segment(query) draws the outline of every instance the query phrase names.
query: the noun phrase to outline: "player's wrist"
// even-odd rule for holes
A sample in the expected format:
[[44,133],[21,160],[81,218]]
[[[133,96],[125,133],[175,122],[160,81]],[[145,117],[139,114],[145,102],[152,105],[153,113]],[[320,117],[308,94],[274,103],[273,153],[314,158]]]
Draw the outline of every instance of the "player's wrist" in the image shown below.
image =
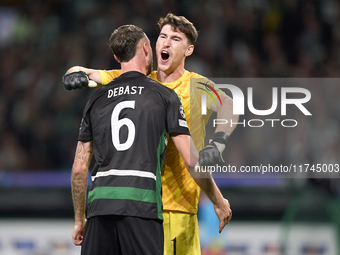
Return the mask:
[[216,133],[215,133],[212,138],[212,141],[219,151],[222,153],[224,150],[228,141],[228,136],[225,132],[221,131]]
[[229,136],[224,132],[222,131],[218,132],[216,132],[212,137],[212,141],[225,145],[227,144]]
[[77,217],[75,220],[75,225],[77,225],[81,226],[85,224],[86,220],[86,218],[84,217],[78,219]]

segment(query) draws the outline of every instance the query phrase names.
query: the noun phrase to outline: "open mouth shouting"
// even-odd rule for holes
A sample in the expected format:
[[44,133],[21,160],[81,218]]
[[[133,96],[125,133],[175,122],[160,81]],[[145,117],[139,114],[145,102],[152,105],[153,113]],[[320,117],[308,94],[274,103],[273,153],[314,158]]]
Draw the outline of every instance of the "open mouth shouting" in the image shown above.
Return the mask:
[[170,55],[169,51],[165,50],[162,50],[160,55],[162,63],[163,62],[167,62],[169,59]]

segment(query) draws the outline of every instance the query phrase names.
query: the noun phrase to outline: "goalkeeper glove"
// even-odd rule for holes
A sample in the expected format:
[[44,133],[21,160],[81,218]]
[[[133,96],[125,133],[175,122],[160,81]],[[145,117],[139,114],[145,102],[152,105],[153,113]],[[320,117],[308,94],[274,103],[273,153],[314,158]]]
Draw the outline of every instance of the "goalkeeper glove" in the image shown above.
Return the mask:
[[224,165],[224,161],[222,156],[222,152],[224,151],[226,144],[228,140],[228,136],[226,133],[222,132],[218,132],[213,135],[212,140],[206,147],[199,152],[199,165],[202,166],[210,166],[218,164],[220,165]]
[[85,72],[81,71],[76,71],[78,72],[72,72],[67,74],[62,77],[62,82],[65,88],[65,89],[69,90],[78,89],[78,88],[80,89],[83,87],[88,86],[89,80],[88,76]]

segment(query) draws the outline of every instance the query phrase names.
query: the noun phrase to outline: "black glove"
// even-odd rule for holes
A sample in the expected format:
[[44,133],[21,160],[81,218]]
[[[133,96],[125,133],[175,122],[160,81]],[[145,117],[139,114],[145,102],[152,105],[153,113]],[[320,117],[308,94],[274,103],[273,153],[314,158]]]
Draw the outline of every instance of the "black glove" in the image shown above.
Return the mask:
[[206,147],[199,152],[199,165],[202,166],[212,166],[217,164],[220,165],[224,165],[224,161],[222,157],[222,152],[224,151],[226,144],[228,140],[228,136],[226,133],[222,132],[218,132],[213,135],[212,140]]
[[78,72],[72,72],[67,74],[62,77],[62,82],[66,90],[80,89],[86,86],[88,86],[89,79],[87,74],[85,72],[81,71],[76,71]]

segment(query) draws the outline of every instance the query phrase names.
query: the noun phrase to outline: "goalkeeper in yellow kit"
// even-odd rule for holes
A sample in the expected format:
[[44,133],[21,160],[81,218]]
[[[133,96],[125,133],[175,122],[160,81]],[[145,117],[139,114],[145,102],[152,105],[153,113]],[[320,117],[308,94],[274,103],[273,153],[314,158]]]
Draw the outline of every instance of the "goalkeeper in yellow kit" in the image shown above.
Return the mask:
[[[216,105],[213,98],[208,98],[207,102],[208,110],[207,115],[201,115],[201,95],[205,92],[190,85],[190,78],[202,78],[212,86],[214,85],[204,77],[184,69],[185,59],[193,53],[194,47],[198,34],[192,23],[182,16],[177,16],[170,13],[165,17],[160,19],[158,23],[161,30],[156,45],[156,53],[158,66],[157,71],[153,71],[149,76],[164,85],[175,90],[182,103],[192,138],[199,153],[200,165],[210,165],[223,162],[222,154],[229,136],[236,127],[227,125],[218,125],[213,136],[210,144],[204,148],[205,126],[212,112],[217,112],[217,118],[231,119],[235,124],[238,120],[238,116],[232,114],[232,99],[226,95],[219,89],[215,89],[219,95],[222,103],[217,100]],[[194,255],[201,254],[200,248],[197,215],[197,211],[200,189],[188,172],[180,155],[170,138],[167,148],[162,173],[163,200],[164,254],[169,255],[177,254]],[[98,83],[104,85],[120,75],[120,70],[112,70],[108,71],[91,69],[76,66],[69,69],[63,79],[64,86],[68,89],[80,88],[88,85],[88,77]],[[231,212],[229,202],[225,199],[225,206],[229,207],[230,215],[225,221],[220,223],[219,233],[231,218]],[[218,207],[214,205],[216,211]]]

